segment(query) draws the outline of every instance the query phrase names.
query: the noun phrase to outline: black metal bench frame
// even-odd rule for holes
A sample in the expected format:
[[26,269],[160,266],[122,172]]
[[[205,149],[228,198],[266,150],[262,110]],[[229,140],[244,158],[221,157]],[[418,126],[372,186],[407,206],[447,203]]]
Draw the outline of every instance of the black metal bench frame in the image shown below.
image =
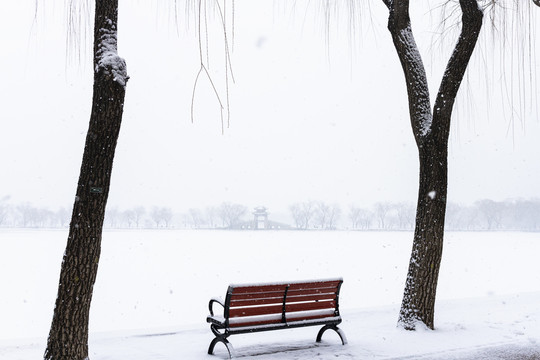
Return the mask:
[[[300,282],[230,285],[224,302],[215,298],[210,300],[208,304],[210,315],[206,318],[215,337],[210,344],[207,354],[213,354],[215,345],[220,342],[224,344],[229,354],[229,358],[234,358],[234,349],[227,339],[231,335],[310,326],[323,326],[319,331],[316,338],[316,342],[320,342],[325,331],[331,329],[335,331],[339,336],[343,345],[347,344],[347,340],[343,331],[337,326],[342,320],[339,310],[339,294],[343,279],[336,279],[305,281]],[[223,307],[223,317],[215,315],[213,307],[217,303]]]

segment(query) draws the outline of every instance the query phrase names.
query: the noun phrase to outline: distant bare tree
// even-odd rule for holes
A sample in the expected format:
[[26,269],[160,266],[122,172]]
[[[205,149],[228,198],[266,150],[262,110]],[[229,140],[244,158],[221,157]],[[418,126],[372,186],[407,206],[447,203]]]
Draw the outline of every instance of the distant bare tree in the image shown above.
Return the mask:
[[320,201],[315,203],[314,208],[314,220],[317,225],[321,229],[334,229],[337,220],[341,214],[341,210],[339,205],[335,204],[329,205],[322,201]]
[[205,220],[208,225],[209,228],[215,228],[216,226],[216,221],[218,217],[218,212],[216,208],[212,206],[208,206],[210,207],[206,207],[204,212],[205,216]]
[[37,218],[37,210],[34,206],[27,202],[16,206],[17,210],[19,222],[19,226],[24,228],[34,226]]
[[159,226],[162,221],[162,219],[160,209],[159,207],[153,207],[152,212],[151,210],[150,216],[154,222],[157,229]]
[[392,208],[391,204],[387,202],[377,202],[374,207],[375,211],[375,215],[378,221],[380,230],[381,229],[385,229],[386,225],[385,221],[387,216],[389,212]]
[[498,228],[501,226],[502,219],[505,207],[503,203],[496,202],[492,200],[486,200],[488,199],[476,202],[476,206],[485,219],[486,220],[487,230],[490,230]]
[[165,224],[165,227],[168,228],[172,225],[171,224],[173,217],[173,213],[172,209],[167,207],[163,207],[161,210],[161,215],[163,220]]
[[188,217],[189,221],[194,228],[199,228],[204,225],[205,221],[204,217],[202,213],[199,209],[192,208],[188,210]]
[[340,206],[338,204],[334,204],[332,205],[331,206],[330,213],[329,215],[327,224],[329,229],[335,229],[338,221],[341,216],[342,211],[341,210]]
[[300,204],[297,203],[290,206],[289,209],[290,212],[294,222],[295,222],[295,226],[298,230],[299,229],[302,227],[302,223],[301,210]]
[[447,207],[445,225],[447,229],[454,230],[459,230],[464,228],[462,219],[463,215],[463,206],[453,202],[448,202]]
[[120,216],[121,216],[123,223],[127,224],[128,228],[130,228],[134,225],[135,221],[135,214],[133,210],[132,209],[128,209],[123,211],[122,211]]
[[351,222],[352,229],[356,229],[359,228],[359,224],[360,214],[362,209],[354,206],[355,205],[350,205],[349,208],[348,217]]
[[411,229],[414,227],[415,213],[415,206],[409,203],[402,202],[395,205],[396,212],[399,223],[399,229]]
[[34,225],[34,226],[39,227],[52,227],[57,226],[53,223],[55,223],[55,217],[56,217],[54,212],[46,208],[37,208],[36,211],[36,219]]
[[480,215],[478,209],[472,206],[468,206],[463,209],[462,214],[462,219],[463,229],[466,230],[479,230],[478,224],[480,223],[479,219]]
[[370,228],[373,216],[372,212],[370,210],[356,207],[352,204],[349,209],[349,218],[352,223],[353,229],[368,229]]
[[224,202],[219,206],[218,210],[218,214],[221,220],[224,227],[227,228],[231,228],[238,224],[241,220],[242,216],[246,215],[247,209],[245,206],[238,204],[233,204],[228,202]]
[[62,207],[58,209],[55,214],[57,221],[60,227],[64,228],[65,226],[69,224],[70,211],[64,207]]
[[322,201],[319,201],[315,203],[314,208],[314,222],[315,226],[321,229],[324,229],[328,227],[327,221],[328,222],[330,216],[331,208],[329,205]]
[[513,205],[514,213],[514,227],[531,231],[536,231],[540,230],[540,200],[526,200],[520,199],[515,201]]
[[6,221],[9,211],[9,203],[8,205],[9,196],[5,196],[0,199],[0,227]]
[[138,229],[140,226],[141,222],[143,218],[146,213],[146,209],[142,206],[137,206],[132,209],[134,217],[133,220],[135,223],[135,225]]
[[118,222],[120,219],[120,212],[117,207],[113,207],[111,208],[107,208],[106,212],[105,213],[105,221],[108,222],[110,228],[114,228],[118,227]]
[[167,207],[154,207],[151,212],[151,217],[155,224],[157,229],[162,222],[166,228],[168,228],[171,222],[173,215],[173,213],[171,209]]
[[289,209],[293,218],[298,229],[308,229],[311,221],[315,213],[315,207],[313,201],[307,201],[309,202],[296,203],[290,206]]

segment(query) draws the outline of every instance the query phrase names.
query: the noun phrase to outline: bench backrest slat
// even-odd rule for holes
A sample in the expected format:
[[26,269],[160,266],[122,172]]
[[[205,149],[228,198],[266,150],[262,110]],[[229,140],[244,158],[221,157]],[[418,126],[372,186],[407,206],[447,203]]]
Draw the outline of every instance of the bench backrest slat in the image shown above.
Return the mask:
[[287,284],[273,284],[269,285],[264,285],[242,286],[231,286],[234,290],[234,295],[247,294],[261,294],[271,292],[282,292],[287,288]]
[[283,305],[273,305],[271,306],[266,306],[260,307],[262,306],[249,307],[231,308],[229,312],[229,318],[243,317],[254,316],[264,315],[277,314],[281,314],[283,310]]
[[288,296],[300,295],[307,294],[316,294],[335,293],[336,291],[336,286],[332,287],[317,288],[307,289],[290,289],[289,288],[287,297]]
[[225,305],[225,316],[231,327],[250,326],[283,323],[289,321],[299,321],[319,319],[331,316],[339,316],[338,302],[341,279],[304,282],[272,284],[230,286],[228,290]]
[[313,282],[307,283],[294,283],[289,285],[289,291],[297,290],[301,290],[318,289],[331,288],[335,289],[338,285],[342,283],[342,280],[332,280],[328,281]]
[[283,295],[282,293],[280,297],[258,298],[243,299],[237,298],[232,297],[230,304],[231,308],[236,307],[254,306],[258,305],[281,304],[282,304],[283,300]]
[[331,300],[336,298],[336,294],[335,292],[333,293],[318,294],[298,295],[287,295],[287,300],[286,298],[287,303],[300,302],[314,301]]

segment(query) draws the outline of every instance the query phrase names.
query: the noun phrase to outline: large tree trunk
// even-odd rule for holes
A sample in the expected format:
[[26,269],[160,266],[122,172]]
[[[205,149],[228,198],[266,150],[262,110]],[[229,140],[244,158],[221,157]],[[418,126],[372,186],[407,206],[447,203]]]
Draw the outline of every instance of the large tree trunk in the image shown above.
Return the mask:
[[92,109],[72,216],[67,244],[63,259],[55,308],[44,358],[52,360],[79,360],[88,359],[88,325],[91,300],[100,256],[102,232],[106,204],[108,196],[114,156],[121,123],[127,78],[125,61],[117,56],[116,45],[118,0],[96,0],[94,32],[94,80]]
[[404,72],[408,95],[411,124],[419,152],[420,170],[417,209],[413,246],[398,324],[406,329],[413,330],[419,322],[431,329],[434,329],[434,314],[437,285],[443,246],[444,226],[447,198],[447,150],[452,110],[458,90],[478,38],[483,16],[476,0],[459,0],[463,15],[461,33],[442,80],[432,114],[426,74],[411,28],[408,0],[383,0],[390,12],[388,27]]
[[430,328],[434,329],[434,316],[435,302],[438,278],[443,248],[444,226],[446,207],[447,181],[447,153],[446,144],[441,144],[427,139],[419,149],[420,169],[419,190],[413,246],[399,319],[399,324],[408,330],[413,330],[419,321]]

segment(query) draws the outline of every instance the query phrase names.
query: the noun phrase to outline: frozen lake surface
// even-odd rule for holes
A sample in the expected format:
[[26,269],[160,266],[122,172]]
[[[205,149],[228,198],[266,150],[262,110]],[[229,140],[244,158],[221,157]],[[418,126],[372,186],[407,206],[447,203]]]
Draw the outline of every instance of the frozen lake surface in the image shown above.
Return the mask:
[[[350,344],[344,347],[327,332],[327,341],[318,346],[313,343],[317,328],[308,328],[235,336],[230,339],[241,356],[260,359],[325,359],[333,357],[348,359],[418,357],[441,359],[499,346],[532,352],[538,350],[540,339],[540,238],[538,233],[447,232],[439,283],[436,319],[437,331],[405,332],[395,327],[412,243],[412,234],[408,232],[225,231],[118,230],[104,232],[101,261],[93,299],[90,328],[91,359],[203,359],[212,336],[205,320],[210,297],[224,296],[228,284],[282,281],[337,277],[344,277],[340,300],[344,321],[342,325]],[[0,359],[34,359],[42,356],[54,305],[61,260],[67,237],[66,230],[15,230],[1,229],[0,234],[0,283],[3,287],[0,302]]]

